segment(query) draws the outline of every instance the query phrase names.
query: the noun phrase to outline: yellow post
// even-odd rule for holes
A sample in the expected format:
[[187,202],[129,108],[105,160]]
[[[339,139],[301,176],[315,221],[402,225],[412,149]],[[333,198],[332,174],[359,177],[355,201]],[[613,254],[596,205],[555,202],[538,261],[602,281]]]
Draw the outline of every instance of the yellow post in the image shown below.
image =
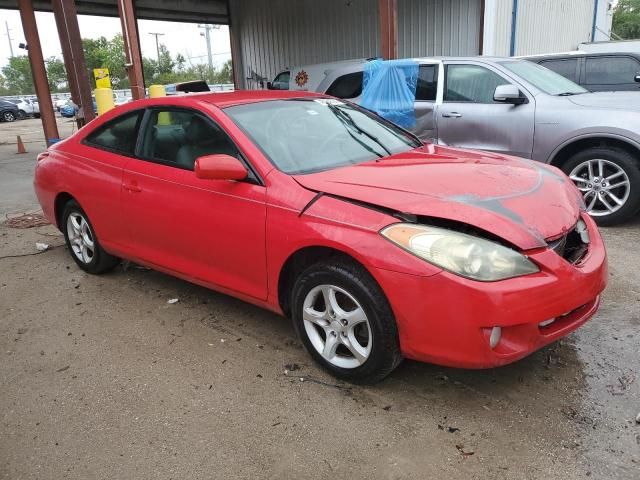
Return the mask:
[[113,93],[111,88],[96,88],[95,95],[98,116],[106,112],[113,108],[114,108],[114,104]]
[[152,85],[148,87],[150,99],[151,98],[163,97],[167,95],[166,94],[165,87],[162,85]]
[[[150,98],[155,98],[167,96],[166,95],[165,87],[162,85],[151,85],[148,89]],[[158,116],[157,125],[170,125],[171,121],[170,112],[159,112]]]

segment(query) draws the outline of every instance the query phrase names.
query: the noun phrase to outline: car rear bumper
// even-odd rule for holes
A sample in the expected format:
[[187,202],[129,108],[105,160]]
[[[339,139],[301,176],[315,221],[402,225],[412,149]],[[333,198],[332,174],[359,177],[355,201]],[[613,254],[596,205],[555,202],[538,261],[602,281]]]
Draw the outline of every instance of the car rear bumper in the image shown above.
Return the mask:
[[[606,286],[608,272],[605,247],[594,223],[590,218],[585,218],[590,234],[591,240],[588,252],[578,264],[572,265],[550,249],[541,249],[527,254],[542,270],[538,273],[497,282],[476,282],[445,271],[427,278],[379,269],[374,274],[386,293],[396,316],[402,353],[407,358],[449,366],[467,368],[488,368],[504,365],[520,359],[577,329],[594,315],[600,303],[600,294]],[[491,349],[489,341],[493,327],[500,327],[501,337],[497,345]],[[555,320],[545,327],[539,324],[552,319]]]

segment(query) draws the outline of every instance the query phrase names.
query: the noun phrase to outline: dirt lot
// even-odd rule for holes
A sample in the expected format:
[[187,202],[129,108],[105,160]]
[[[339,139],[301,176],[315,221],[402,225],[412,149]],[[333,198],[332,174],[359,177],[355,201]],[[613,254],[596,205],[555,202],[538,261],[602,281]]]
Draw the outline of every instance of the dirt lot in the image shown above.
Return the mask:
[[[350,386],[327,376],[311,363],[286,320],[236,300],[133,265],[101,277],[84,274],[73,263],[58,232],[50,226],[27,229],[0,229],[0,479],[110,478],[319,478],[448,479],[640,478],[640,427],[634,420],[640,409],[640,256],[640,219],[630,225],[604,230],[610,258],[610,281],[600,313],[576,334],[513,365],[489,371],[456,370],[407,361],[389,378],[377,386]],[[34,139],[27,155],[14,156],[15,144],[0,145],[0,209],[1,213],[29,211],[36,203],[30,186],[34,157],[41,145]],[[30,129],[37,140],[39,123],[34,120],[0,125],[0,141],[15,141],[16,132]],[[5,256],[36,253],[35,242],[46,242],[54,248],[41,254],[18,257]]]

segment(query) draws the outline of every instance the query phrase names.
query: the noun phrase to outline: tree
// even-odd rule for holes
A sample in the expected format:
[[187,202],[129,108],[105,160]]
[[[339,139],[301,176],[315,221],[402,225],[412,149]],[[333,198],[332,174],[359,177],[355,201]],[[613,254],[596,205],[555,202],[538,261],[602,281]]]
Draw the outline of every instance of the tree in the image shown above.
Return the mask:
[[54,57],[48,57],[45,61],[50,91],[55,92],[61,91],[61,87],[65,87],[64,90],[67,90],[67,77],[64,62],[58,58]]
[[619,0],[614,10],[612,25],[612,32],[619,37],[627,40],[640,38],[640,0]]
[[84,39],[82,40],[86,63],[93,86],[95,87],[95,81],[93,73],[93,69],[100,68],[107,68],[109,71],[112,85],[114,89],[120,89],[129,87],[128,77],[126,71],[125,64],[124,43],[122,35],[119,34],[108,41],[104,36],[97,39]]
[[2,68],[2,74],[4,75],[5,79],[6,90],[9,92],[8,95],[20,95],[31,94],[34,92],[34,88],[30,65],[28,57],[23,55],[10,57],[8,65]]

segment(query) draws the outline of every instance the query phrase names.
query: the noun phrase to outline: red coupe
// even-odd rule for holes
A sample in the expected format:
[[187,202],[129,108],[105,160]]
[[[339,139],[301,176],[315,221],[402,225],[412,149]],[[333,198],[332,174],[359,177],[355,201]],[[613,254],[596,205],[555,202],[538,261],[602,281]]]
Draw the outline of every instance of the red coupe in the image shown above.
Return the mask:
[[63,231],[72,258],[85,272],[102,273],[115,267],[121,257],[243,299],[290,317],[303,343],[314,359],[336,376],[353,381],[372,382],[384,378],[404,357],[456,367],[485,368],[511,363],[573,331],[595,314],[607,279],[606,248],[574,185],[556,168],[523,159],[425,144],[409,133],[355,105],[321,95],[270,91],[205,94],[151,99],[129,103],[107,113],[39,156],[35,172],[35,190],[46,216]]

